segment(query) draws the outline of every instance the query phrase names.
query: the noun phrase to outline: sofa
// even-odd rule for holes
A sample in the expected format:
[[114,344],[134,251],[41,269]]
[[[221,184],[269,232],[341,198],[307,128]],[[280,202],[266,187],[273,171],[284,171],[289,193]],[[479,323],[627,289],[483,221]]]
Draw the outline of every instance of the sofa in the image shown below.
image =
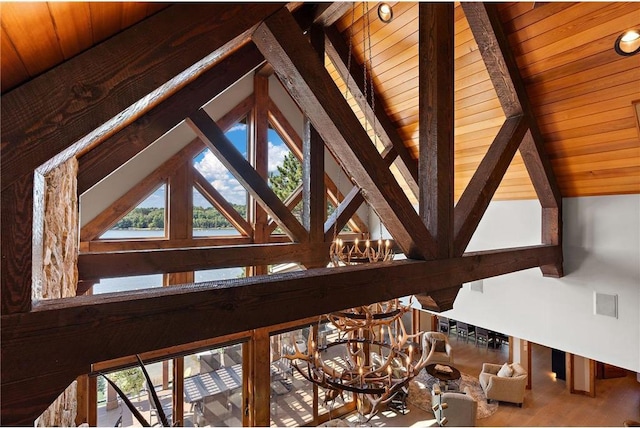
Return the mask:
[[[475,426],[476,424],[478,403],[468,394],[457,392],[444,392],[440,390],[440,387],[437,383],[432,390],[432,409],[437,422],[441,426],[445,425],[449,427]],[[442,422],[445,417],[446,421]]]
[[482,370],[479,376],[479,381],[487,398],[487,402],[494,400],[515,403],[522,407],[527,381],[527,372],[520,364],[516,363],[499,365],[501,364],[484,363]]

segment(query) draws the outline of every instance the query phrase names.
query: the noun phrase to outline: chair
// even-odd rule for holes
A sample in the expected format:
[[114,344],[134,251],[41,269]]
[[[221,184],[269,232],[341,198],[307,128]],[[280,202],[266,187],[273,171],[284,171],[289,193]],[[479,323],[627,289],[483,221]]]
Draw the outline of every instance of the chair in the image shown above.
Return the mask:
[[486,349],[489,345],[489,341],[494,340],[495,342],[495,336],[493,333],[486,329],[481,327],[475,327],[475,345],[477,346],[479,341],[484,341]]
[[[161,423],[157,407],[152,395],[146,380],[144,385],[147,395],[150,407],[150,416],[149,421],[150,425],[153,425],[153,420],[154,416],[157,420],[157,424],[161,424]],[[172,406],[170,405],[165,407],[163,404],[162,409],[168,421],[171,422],[172,418]],[[162,401],[162,400],[159,396],[159,400]]]
[[439,332],[442,332],[447,334],[448,335],[450,334],[452,330],[456,328],[456,321],[442,316],[438,316],[438,328]]
[[426,360],[428,364],[440,363],[453,364],[454,360],[452,348],[446,335],[438,332],[426,332],[424,335],[426,353],[428,353]]
[[457,335],[458,337],[463,336],[468,343],[469,337],[470,335],[474,335],[474,340],[475,338],[475,327],[466,323],[458,321],[456,321],[456,327]]
[[528,374],[520,364],[514,363],[507,366],[512,369],[512,376],[508,377],[498,375],[503,365],[488,363],[484,363],[482,370],[479,376],[479,380],[487,398],[487,402],[494,400],[515,403],[522,407]]
[[[477,412],[478,403],[472,398],[470,394],[454,392],[441,392],[439,384],[434,384],[432,391],[432,407],[435,417],[439,424],[443,425],[442,422],[446,416],[446,426],[453,426],[457,427],[468,426],[476,426]],[[446,403],[446,407],[441,405]]]

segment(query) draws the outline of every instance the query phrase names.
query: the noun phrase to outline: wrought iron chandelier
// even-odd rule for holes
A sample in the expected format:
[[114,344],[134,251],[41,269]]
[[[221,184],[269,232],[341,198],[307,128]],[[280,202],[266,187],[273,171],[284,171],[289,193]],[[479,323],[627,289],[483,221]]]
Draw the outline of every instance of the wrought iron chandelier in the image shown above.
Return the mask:
[[367,421],[376,414],[379,406],[388,402],[423,369],[427,362],[426,342],[422,341],[422,347],[418,344],[423,333],[408,334],[401,318],[411,307],[401,305],[397,298],[388,301],[332,313],[326,316],[338,331],[337,339],[323,343],[311,329],[306,349],[302,350],[294,343],[295,353],[285,357],[291,360],[294,367],[303,377],[325,389],[328,397],[334,398],[346,391],[357,395],[360,415],[367,415]]

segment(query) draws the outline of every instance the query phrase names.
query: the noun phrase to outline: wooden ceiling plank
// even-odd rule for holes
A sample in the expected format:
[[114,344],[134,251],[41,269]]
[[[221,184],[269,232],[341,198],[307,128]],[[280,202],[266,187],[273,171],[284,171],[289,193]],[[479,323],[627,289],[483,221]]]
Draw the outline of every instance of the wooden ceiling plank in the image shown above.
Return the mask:
[[89,2],[91,17],[91,24],[93,43],[95,45],[117,33],[122,29],[121,22],[121,18],[123,6],[124,3],[118,2]]
[[463,254],[504,176],[528,128],[527,121],[521,116],[508,118],[484,157],[455,207],[454,232],[455,236],[454,245],[454,254],[458,255]]
[[[64,59],[54,24],[49,11],[48,2],[3,2],[1,20],[3,29],[10,39],[17,52],[21,53],[21,59],[30,76],[34,77],[47,70],[51,64],[60,64]],[[3,98],[3,110],[6,109]],[[4,128],[7,123],[2,123]]]
[[[32,172],[55,157],[48,167],[53,167],[90,145],[121,129],[156,105],[172,92],[196,77],[214,63],[248,41],[252,28],[282,5],[270,3],[234,4],[225,3],[213,4],[176,4],[117,35],[8,93],[2,96],[2,190],[19,177]],[[202,68],[191,67],[206,57]],[[152,99],[144,97],[157,90],[156,96]],[[186,31],[195,27],[201,28],[198,32]],[[167,82],[159,90],[157,82]],[[160,32],[153,30],[157,28],[165,28]]]
[[48,6],[54,23],[64,59],[68,59],[85,50],[92,46],[93,42],[91,35],[91,15],[89,3],[69,2],[57,2],[48,2]]
[[366,193],[365,199],[385,221],[385,226],[409,258],[427,258],[432,254],[434,242],[431,236],[369,138],[310,45],[304,37],[292,16],[284,9],[268,17],[254,32],[253,40],[273,67],[280,79],[321,135],[328,147]]
[[[417,163],[411,156],[390,118],[385,114],[384,109],[385,104],[379,94],[374,89],[373,100],[365,98],[364,76],[362,67],[353,56],[350,61],[352,65],[351,70],[347,70],[349,50],[342,37],[334,27],[325,28],[326,41],[325,46],[326,52],[340,75],[343,81],[349,81],[349,90],[370,123],[376,123],[380,126],[376,128],[377,134],[384,146],[394,148],[402,161],[397,165],[402,176],[414,196],[418,197],[418,182]],[[372,103],[379,107],[374,113]]]
[[236,149],[213,120],[203,110],[199,110],[186,119],[187,123],[207,145],[220,161],[236,178],[255,199],[259,202],[261,207],[273,218],[277,221],[279,226],[293,239],[302,242],[308,241],[308,233],[279,198],[269,187],[266,182]]
[[197,110],[263,61],[262,56],[254,45],[248,43],[234,54],[218,63],[180,90],[93,149],[79,157],[78,193],[82,194],[138,153],[150,145],[190,114]]
[[3,94],[21,82],[27,80],[29,76],[28,72],[23,63],[10,38],[4,29],[5,28],[1,28],[0,39],[0,49],[2,56],[2,73],[1,80],[2,84],[1,91]]
[[419,52],[420,61],[419,80],[419,174],[420,180],[419,207],[422,220],[436,240],[437,258],[447,258],[453,255],[454,229],[453,181],[454,125],[454,108],[453,103],[454,81],[453,36],[453,3],[420,3],[419,8],[419,31],[420,35]]
[[179,168],[189,161],[203,149],[204,143],[198,139],[194,139],[190,143],[144,178],[111,204],[94,218],[82,227],[80,233],[80,241],[91,241],[97,238],[127,214],[127,212],[134,208],[153,192],[161,184],[167,181],[169,177]]
[[249,237],[253,237],[254,230],[251,225],[234,208],[211,184],[200,172],[193,167],[192,172],[194,179],[194,185],[207,200],[211,204],[242,234]]
[[[475,253],[445,261],[402,261],[340,268],[324,268],[298,272],[199,284],[194,286],[164,287],[105,296],[85,296],[41,302],[31,313],[2,316],[2,412],[4,425],[29,425],[77,376],[90,372],[92,363],[121,357],[319,315],[342,309],[422,292],[434,291],[462,283],[543,265],[555,260],[561,249],[557,246],[538,246],[527,248]],[[41,349],[47,349],[48,358],[42,358]],[[210,322],[223,318],[226,322]]]
[[78,275],[81,280],[95,280],[110,278],[178,272],[237,267],[244,267],[248,264],[255,265],[264,265],[293,262],[307,264],[324,258],[324,246],[320,245],[293,243],[286,244],[259,244],[171,249],[158,249],[131,251],[121,251],[105,253],[84,253],[79,256],[78,263]]

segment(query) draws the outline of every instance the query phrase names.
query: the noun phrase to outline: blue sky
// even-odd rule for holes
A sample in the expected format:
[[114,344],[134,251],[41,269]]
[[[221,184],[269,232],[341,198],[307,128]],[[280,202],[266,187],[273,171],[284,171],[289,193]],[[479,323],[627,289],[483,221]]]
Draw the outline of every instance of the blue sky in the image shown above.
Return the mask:
[[[194,164],[196,168],[229,202],[237,204],[246,204],[246,191],[210,150],[206,150],[194,158]],[[269,129],[268,136],[269,172],[275,171],[283,163],[285,155],[290,151],[275,130]],[[238,124],[228,130],[225,134],[233,144],[246,158],[247,154],[247,126],[243,124]],[[165,186],[162,186],[138,206],[143,207],[163,207],[165,199]],[[194,206],[209,206],[210,204],[200,195],[196,193],[194,197]]]

